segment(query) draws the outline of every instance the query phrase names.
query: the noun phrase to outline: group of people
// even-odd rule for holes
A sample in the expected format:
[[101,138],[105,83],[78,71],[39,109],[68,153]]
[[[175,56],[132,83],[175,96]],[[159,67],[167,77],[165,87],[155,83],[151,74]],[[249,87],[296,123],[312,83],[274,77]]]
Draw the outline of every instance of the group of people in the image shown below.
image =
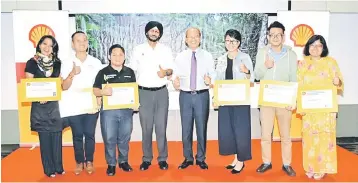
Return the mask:
[[[36,48],[37,54],[27,62],[25,71],[28,78],[62,77],[62,90],[73,90],[92,87],[94,95],[97,96],[98,112],[61,118],[58,101],[41,101],[32,103],[31,114],[31,129],[38,132],[44,173],[51,178],[64,173],[62,158],[62,136],[63,122],[67,121],[72,130],[73,141],[76,164],[75,174],[80,174],[84,169],[89,173],[93,173],[94,169],[95,133],[96,123],[99,115],[102,135],[105,147],[105,157],[108,165],[107,175],[111,176],[115,175],[117,165],[124,171],[128,172],[133,170],[128,161],[129,144],[133,126],[133,111],[138,110],[142,132],[142,147],[143,155],[140,170],[144,171],[150,168],[153,159],[152,140],[153,127],[155,131],[158,151],[157,161],[160,169],[167,170],[168,147],[166,135],[169,100],[167,85],[171,83],[180,93],[179,98],[182,132],[183,154],[184,160],[177,168],[184,169],[195,164],[202,169],[209,169],[206,161],[207,125],[209,116],[210,100],[209,90],[216,80],[273,80],[289,82],[298,82],[299,86],[306,84],[323,85],[335,85],[338,89],[343,90],[343,78],[336,61],[328,55],[328,49],[324,38],[317,34],[310,38],[304,48],[304,60],[297,62],[297,54],[288,46],[284,45],[285,39],[285,27],[279,22],[275,21],[268,28],[268,45],[258,50],[255,69],[249,55],[240,51],[242,36],[238,30],[230,29],[224,35],[226,53],[218,58],[216,66],[212,54],[200,47],[201,31],[195,27],[187,28],[185,42],[187,49],[179,53],[174,60],[170,48],[159,42],[163,34],[163,24],[151,20],[145,27],[146,42],[135,47],[128,66],[124,66],[125,50],[120,44],[113,44],[109,49],[109,65],[103,68],[101,62],[87,53],[88,41],[85,32],[77,31],[72,36],[72,47],[76,53],[70,62],[61,62],[58,56],[59,47],[54,37],[47,35],[41,38]],[[336,113],[308,113],[302,114],[303,126],[302,130],[303,166],[308,178],[322,179],[326,174],[337,174],[336,136],[335,132],[336,122]],[[222,106],[213,103],[218,109],[218,138],[220,155],[234,155],[234,160],[225,167],[233,174],[239,174],[245,167],[245,161],[252,159],[251,146],[251,120],[250,105]],[[282,108],[260,106],[262,164],[255,170],[260,174],[272,169],[271,152],[272,133],[275,117],[278,121],[282,148],[282,170],[290,176],[297,175],[291,165],[292,153],[290,134],[292,112],[297,106]],[[139,100],[140,106],[130,109],[103,110],[101,97],[112,95],[112,88],[105,84],[135,82],[139,85]],[[193,156],[193,132],[194,120],[197,134],[197,155]]]

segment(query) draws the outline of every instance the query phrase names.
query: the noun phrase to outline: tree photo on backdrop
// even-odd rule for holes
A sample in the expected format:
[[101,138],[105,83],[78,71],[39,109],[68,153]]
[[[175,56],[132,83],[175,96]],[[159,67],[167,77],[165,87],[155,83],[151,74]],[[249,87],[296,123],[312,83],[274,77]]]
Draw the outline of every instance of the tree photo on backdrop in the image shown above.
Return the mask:
[[107,57],[109,47],[114,44],[120,44],[126,49],[126,64],[129,64],[131,53],[134,47],[146,41],[144,30],[145,25],[152,20],[158,21],[162,23],[164,28],[163,35],[160,42],[170,47],[173,53],[173,57],[186,48],[185,43],[185,31],[190,27],[194,26],[200,29],[202,34],[201,47],[202,48],[212,53],[215,60],[225,52],[224,38],[225,32],[229,29],[238,29],[242,35],[242,40],[240,49],[251,56],[254,66],[257,49],[265,45],[267,22],[268,24],[268,15],[259,13],[227,13],[205,14],[173,14],[78,14],[75,16],[76,22],[76,29],[81,30],[87,33],[89,41],[89,54],[101,60],[103,64],[108,63]]

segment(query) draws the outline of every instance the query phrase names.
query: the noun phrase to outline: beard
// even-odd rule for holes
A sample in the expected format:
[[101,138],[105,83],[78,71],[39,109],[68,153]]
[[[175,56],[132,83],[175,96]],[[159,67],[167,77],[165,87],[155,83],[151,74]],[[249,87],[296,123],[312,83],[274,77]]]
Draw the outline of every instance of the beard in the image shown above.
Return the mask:
[[146,34],[147,39],[151,41],[151,42],[155,42],[159,41],[160,37],[158,37],[155,39],[152,38],[148,35],[150,34]]

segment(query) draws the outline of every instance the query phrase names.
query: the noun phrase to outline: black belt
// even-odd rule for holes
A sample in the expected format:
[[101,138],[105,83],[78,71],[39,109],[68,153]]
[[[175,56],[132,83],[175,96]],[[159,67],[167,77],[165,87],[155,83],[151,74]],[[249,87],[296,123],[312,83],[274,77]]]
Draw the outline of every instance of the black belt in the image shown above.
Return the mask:
[[204,90],[190,91],[186,91],[180,90],[183,92],[191,94],[199,94],[210,91],[207,89],[202,89]]
[[162,89],[166,87],[166,85],[164,85],[160,87],[148,87],[138,86],[139,89],[151,91],[156,91]]

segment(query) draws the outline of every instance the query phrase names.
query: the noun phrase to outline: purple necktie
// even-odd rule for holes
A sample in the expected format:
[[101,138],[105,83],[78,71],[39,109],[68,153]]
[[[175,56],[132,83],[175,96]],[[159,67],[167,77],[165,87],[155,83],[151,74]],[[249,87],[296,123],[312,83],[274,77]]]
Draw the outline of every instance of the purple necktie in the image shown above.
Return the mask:
[[195,52],[192,53],[191,64],[191,68],[190,83],[190,88],[192,91],[196,90],[196,86],[197,72],[197,61],[195,56]]

